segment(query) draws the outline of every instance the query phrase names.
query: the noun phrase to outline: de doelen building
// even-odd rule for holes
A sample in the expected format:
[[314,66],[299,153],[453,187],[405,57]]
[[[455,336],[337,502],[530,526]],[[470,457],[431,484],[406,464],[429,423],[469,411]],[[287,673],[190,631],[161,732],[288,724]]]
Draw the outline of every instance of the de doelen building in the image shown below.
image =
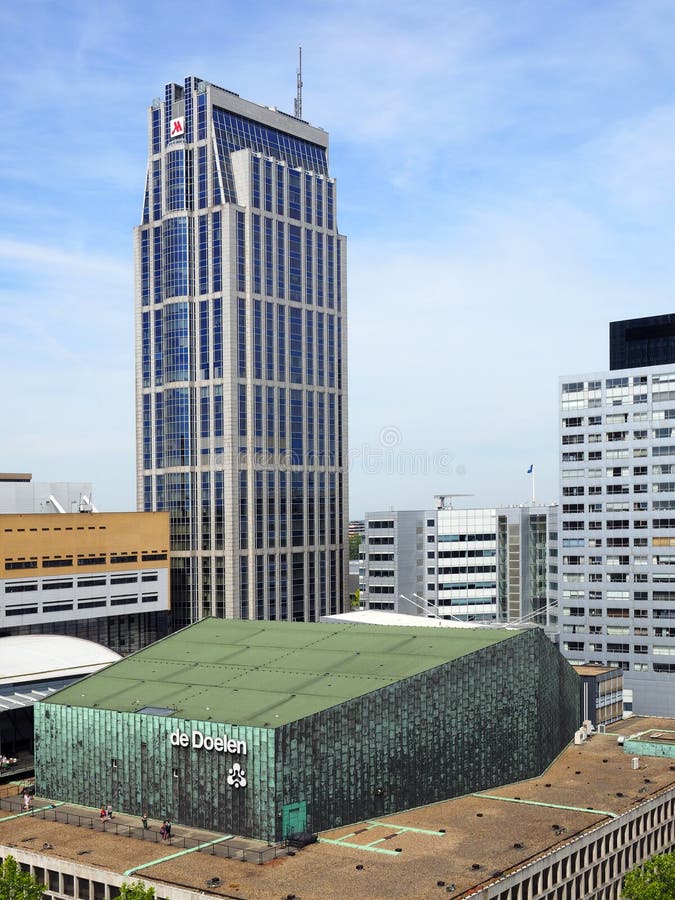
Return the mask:
[[426,628],[205,619],[39,703],[35,713],[36,786],[43,796],[91,805],[110,801],[116,809],[215,830],[277,841],[294,830],[321,830],[536,775],[547,766],[571,738],[578,723],[578,677],[540,630]]

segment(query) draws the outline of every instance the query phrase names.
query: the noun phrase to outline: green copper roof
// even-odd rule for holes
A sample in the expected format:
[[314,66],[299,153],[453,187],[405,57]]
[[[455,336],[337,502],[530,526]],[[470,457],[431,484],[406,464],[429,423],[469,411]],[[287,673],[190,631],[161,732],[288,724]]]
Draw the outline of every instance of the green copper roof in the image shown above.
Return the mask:
[[49,697],[49,702],[134,713],[146,707],[162,707],[175,717],[260,727],[276,727],[336,705],[509,638],[521,632],[487,628],[443,628],[323,623],[319,624],[232,620],[207,618]]

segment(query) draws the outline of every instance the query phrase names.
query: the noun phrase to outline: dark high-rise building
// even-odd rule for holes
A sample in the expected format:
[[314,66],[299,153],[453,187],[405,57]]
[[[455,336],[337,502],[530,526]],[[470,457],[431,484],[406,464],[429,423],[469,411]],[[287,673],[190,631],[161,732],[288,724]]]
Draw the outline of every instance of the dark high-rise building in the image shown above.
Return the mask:
[[610,323],[610,369],[612,370],[671,364],[675,362],[675,314],[662,315],[619,321]]
[[328,134],[300,119],[241,99],[238,95],[190,75],[182,86],[170,83],[148,111],[148,165],[141,225],[136,230],[137,489],[140,510],[169,510],[171,522],[171,584],[173,627],[181,627],[204,616],[309,621],[342,610],[347,592],[347,536],[345,239],[337,229],[335,183],[328,172]]

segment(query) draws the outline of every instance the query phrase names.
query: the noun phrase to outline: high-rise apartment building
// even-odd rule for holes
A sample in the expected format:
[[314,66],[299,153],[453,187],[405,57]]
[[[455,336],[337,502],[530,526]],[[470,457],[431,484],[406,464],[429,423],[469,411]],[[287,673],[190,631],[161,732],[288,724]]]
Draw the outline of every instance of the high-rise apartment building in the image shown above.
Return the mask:
[[328,171],[328,135],[322,130],[275,109],[248,102],[229,91],[191,76],[181,85],[170,83],[148,111],[149,157],[141,225],[136,230],[137,490],[141,510],[169,510],[171,521],[171,577],[173,628],[207,616],[310,621],[343,608],[347,592],[347,535],[345,238],[337,230],[335,183]]
[[636,712],[675,716],[675,360],[667,364],[564,377],[560,382],[561,424],[561,517],[558,579],[562,651],[571,662],[614,666],[623,669],[626,707]]

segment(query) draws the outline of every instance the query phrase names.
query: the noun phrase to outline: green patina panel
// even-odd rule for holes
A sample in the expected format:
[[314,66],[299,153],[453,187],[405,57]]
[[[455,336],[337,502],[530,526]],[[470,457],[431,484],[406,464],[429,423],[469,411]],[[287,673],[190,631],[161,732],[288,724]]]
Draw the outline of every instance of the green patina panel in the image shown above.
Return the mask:
[[675,759],[675,731],[655,730],[650,730],[625,739],[623,747],[624,752],[632,756],[651,756],[664,758]]
[[[274,762],[274,743],[272,730],[170,717],[40,703],[35,706],[35,763],[37,788],[42,795],[92,806],[110,802],[116,810],[138,815],[147,810],[151,818],[169,818],[177,822],[224,832],[261,837],[273,836],[275,831]],[[193,731],[212,738],[226,737],[246,743],[246,753],[234,753],[191,746]],[[177,730],[189,737],[189,747],[178,745],[170,738]],[[242,772],[232,771],[237,762]],[[247,784],[237,787],[243,777]]]
[[307,803],[307,828],[316,831],[465,794],[540,774],[570,740],[578,724],[578,677],[541,630],[535,629],[517,634],[506,643],[491,645],[464,657],[276,730],[276,804]]

